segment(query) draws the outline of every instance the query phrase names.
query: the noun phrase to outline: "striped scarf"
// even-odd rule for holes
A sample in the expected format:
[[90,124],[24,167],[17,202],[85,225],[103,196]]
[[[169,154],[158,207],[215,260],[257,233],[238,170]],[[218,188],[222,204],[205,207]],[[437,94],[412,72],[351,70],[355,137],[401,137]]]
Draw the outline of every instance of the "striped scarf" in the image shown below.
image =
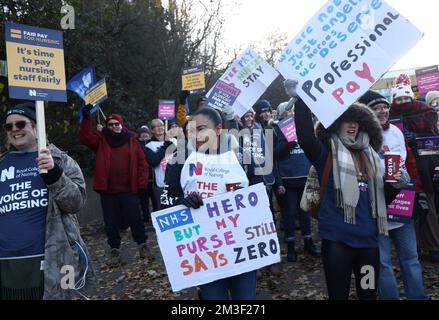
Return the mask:
[[357,176],[357,172],[352,155],[349,149],[359,150],[364,152],[372,167],[373,175],[369,177],[368,186],[369,197],[372,217],[377,219],[378,228],[380,234],[388,234],[387,227],[387,219],[383,179],[380,168],[380,160],[378,155],[371,147],[369,143],[369,137],[365,132],[360,132],[356,141],[351,141],[345,138],[340,139],[336,134],[332,134],[331,145],[333,160],[333,169],[334,185],[336,192],[336,206],[343,210],[345,223],[355,224],[355,218],[356,208],[360,197],[360,193]]

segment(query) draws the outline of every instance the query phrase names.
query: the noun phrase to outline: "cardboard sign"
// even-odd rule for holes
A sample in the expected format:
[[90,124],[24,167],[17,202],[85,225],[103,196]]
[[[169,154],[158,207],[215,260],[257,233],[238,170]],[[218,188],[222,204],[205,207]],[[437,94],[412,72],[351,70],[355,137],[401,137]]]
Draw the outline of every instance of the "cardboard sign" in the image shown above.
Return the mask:
[[288,143],[289,142],[297,141],[296,126],[295,121],[293,117],[287,117],[279,122],[278,125],[286,139]]
[[67,102],[65,75],[63,43],[63,33],[59,31],[6,22],[5,25],[9,91],[10,98],[17,99]]
[[197,93],[201,93],[205,91],[206,84],[205,83],[205,74],[203,66],[197,66],[183,69],[182,76],[182,90],[186,90],[191,92],[191,94]]
[[163,120],[169,120],[175,118],[175,102],[172,100],[159,100],[158,114],[158,118],[162,119]]
[[416,187],[415,186],[415,180],[411,180],[411,181],[405,188],[400,191],[393,202],[389,204],[387,208],[388,220],[395,222],[406,223],[410,222],[411,216],[412,218],[413,213],[415,194]]
[[281,54],[275,66],[285,78],[295,79],[299,82],[297,91],[300,96],[327,129],[345,110],[363,94],[395,63],[421,39],[423,34],[404,17],[383,1],[377,0],[354,1],[350,0],[331,0],[324,5],[304,27]]
[[416,78],[418,89],[418,90],[420,94],[429,92],[430,91],[435,91],[439,90],[439,70],[437,65],[428,67],[424,68],[418,69],[416,71]]
[[280,248],[278,238],[269,205],[269,200],[263,183],[203,200],[205,204],[197,210],[179,206],[152,213],[152,220],[173,292],[255,270],[280,261]]
[[223,110],[225,106],[231,106],[237,115],[241,118],[247,112],[262,95],[270,85],[278,76],[278,72],[264,60],[252,49],[248,48],[242,53],[220,78],[210,91],[206,95],[207,99],[204,105]]
[[85,97],[85,104],[91,104],[94,106],[99,104],[106,100],[108,98],[105,78],[98,82],[93,86],[90,89],[86,90]]

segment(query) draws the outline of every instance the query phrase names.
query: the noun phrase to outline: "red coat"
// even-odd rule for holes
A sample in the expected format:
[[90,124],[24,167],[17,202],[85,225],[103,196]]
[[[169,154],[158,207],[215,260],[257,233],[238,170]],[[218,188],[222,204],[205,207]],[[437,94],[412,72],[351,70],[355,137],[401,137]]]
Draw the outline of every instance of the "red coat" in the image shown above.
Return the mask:
[[[101,132],[97,131],[93,134],[92,124],[91,119],[85,119],[81,122],[79,134],[80,142],[88,147],[96,153],[96,164],[93,188],[96,192],[107,192],[110,172],[110,159],[111,147],[106,140]],[[136,193],[140,190],[147,190],[148,172],[148,165],[146,161],[145,155],[140,145],[135,137],[131,137],[128,143],[129,145],[129,155],[130,162],[126,164],[130,169],[131,192]],[[116,175],[119,173],[111,173]]]

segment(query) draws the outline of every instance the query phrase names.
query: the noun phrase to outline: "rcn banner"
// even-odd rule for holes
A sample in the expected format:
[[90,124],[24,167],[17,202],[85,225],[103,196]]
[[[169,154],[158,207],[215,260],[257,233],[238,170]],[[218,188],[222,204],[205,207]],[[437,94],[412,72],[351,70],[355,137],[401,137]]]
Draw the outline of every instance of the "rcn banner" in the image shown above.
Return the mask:
[[383,1],[375,0],[354,1],[350,0],[329,0],[304,27],[281,54],[276,67],[285,78],[295,79],[299,82],[297,91],[300,96],[322,123],[325,127],[329,127],[343,112],[365,92],[394,64],[422,38],[423,34],[396,10]]
[[263,183],[203,200],[205,204],[196,210],[181,205],[153,213],[152,218],[158,241],[172,289],[176,291],[255,270],[280,261],[280,250],[278,238],[269,205],[269,200]]
[[252,49],[248,48],[242,53],[226,71],[206,95],[207,99],[204,104],[211,107],[222,110],[227,106],[231,106],[236,114],[241,117],[248,111],[267,89],[278,76],[278,72],[264,60]]
[[16,99],[54,101],[63,102],[67,102],[65,75],[63,43],[63,33],[59,31],[6,22],[5,25],[5,33],[8,69],[9,93],[10,97]]

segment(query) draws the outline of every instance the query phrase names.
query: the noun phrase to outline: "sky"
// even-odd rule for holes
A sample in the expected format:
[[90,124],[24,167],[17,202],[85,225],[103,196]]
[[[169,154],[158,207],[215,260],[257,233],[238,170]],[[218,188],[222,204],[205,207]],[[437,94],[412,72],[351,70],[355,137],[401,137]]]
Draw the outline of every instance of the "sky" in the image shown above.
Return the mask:
[[[224,42],[228,48],[244,48],[250,45],[256,45],[272,34],[287,33],[287,43],[292,40],[307,22],[328,0],[235,0],[240,4],[228,10],[225,23]],[[424,36],[418,44],[390,69],[392,70],[408,69],[439,64],[439,25],[438,21],[439,7],[439,1],[431,0],[386,0],[386,2],[397,10],[423,32]]]

